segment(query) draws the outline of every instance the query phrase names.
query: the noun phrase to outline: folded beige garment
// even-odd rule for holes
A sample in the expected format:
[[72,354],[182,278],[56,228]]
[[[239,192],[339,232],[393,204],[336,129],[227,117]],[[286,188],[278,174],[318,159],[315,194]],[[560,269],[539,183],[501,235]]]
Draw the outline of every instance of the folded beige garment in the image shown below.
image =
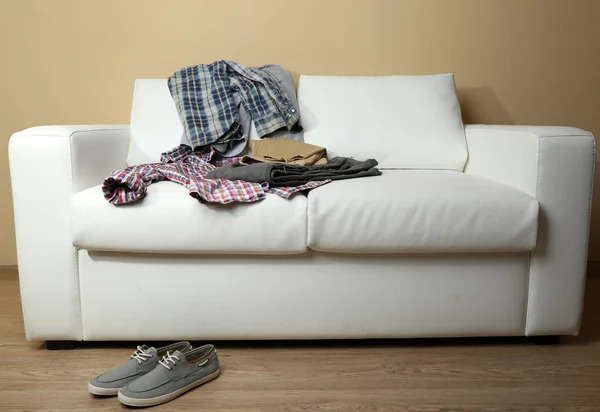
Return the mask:
[[239,163],[246,164],[257,162],[279,162],[306,166],[311,165],[327,163],[326,152],[325,148],[301,142],[286,138],[273,139],[269,138],[265,138],[260,140],[252,140],[248,143],[253,154],[244,156]]

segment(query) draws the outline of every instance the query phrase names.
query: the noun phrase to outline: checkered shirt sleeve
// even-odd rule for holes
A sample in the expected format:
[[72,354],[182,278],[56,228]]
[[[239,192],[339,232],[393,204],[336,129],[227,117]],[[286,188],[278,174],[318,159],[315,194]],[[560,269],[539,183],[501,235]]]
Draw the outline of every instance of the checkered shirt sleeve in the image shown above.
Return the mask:
[[177,71],[168,80],[168,85],[186,135],[193,148],[210,145],[218,141],[223,142],[241,139],[243,134],[236,105],[233,96],[233,91],[238,91],[245,107],[255,123],[259,137],[285,127],[289,130],[299,122],[299,115],[280,87],[276,78],[266,71],[259,68],[249,68],[234,62],[222,60],[208,65],[190,66]]
[[256,128],[257,134],[261,137],[283,128],[290,130],[301,120],[299,115],[281,88],[277,79],[269,72],[256,68],[249,68],[232,61],[225,62],[233,73],[230,79],[232,86],[239,91],[244,106],[251,116]]
[[142,199],[146,194],[148,184],[166,179],[157,169],[158,164],[147,164],[145,165],[132,166],[122,170],[118,170],[104,180],[102,187],[104,197],[111,203],[117,205],[135,202]]

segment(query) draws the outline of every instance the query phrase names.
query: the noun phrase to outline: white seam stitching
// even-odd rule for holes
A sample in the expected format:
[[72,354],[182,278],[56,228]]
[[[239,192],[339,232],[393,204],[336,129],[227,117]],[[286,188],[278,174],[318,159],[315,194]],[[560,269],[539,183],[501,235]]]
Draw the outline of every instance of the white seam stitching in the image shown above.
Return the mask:
[[[13,201],[15,228],[15,234],[17,254],[17,273],[19,282],[20,284],[21,276],[18,269],[19,255],[19,251],[21,243],[19,232],[19,210],[17,197],[13,194]],[[31,333],[28,326],[28,322],[29,316],[26,309],[25,300],[23,297],[23,290],[25,289],[20,287],[21,303],[24,321],[24,327],[26,340],[30,340]],[[11,182],[15,182],[14,169],[10,168],[10,172]],[[9,151],[9,160],[10,158],[10,149]]]
[[[531,310],[532,294],[534,282],[534,278],[533,273],[535,265],[534,253],[533,253],[535,249],[530,252],[530,260],[528,280],[528,286],[527,305],[525,329],[525,335],[528,336],[528,328],[530,317]],[[536,171],[536,182],[535,195],[536,199],[539,203],[539,192],[541,176],[540,169],[541,171],[541,155],[542,151],[543,139],[538,135],[538,147]],[[538,236],[539,238],[540,228],[539,224],[540,218],[540,214],[543,213],[541,204],[539,204],[539,209],[538,220]]]
[[[593,190],[595,182],[596,159],[597,151],[597,147],[595,137],[591,133],[589,138],[591,138],[593,147],[592,170],[592,174],[591,187],[590,194],[588,202],[588,214],[587,231],[587,235],[585,247],[586,256],[585,263],[585,273],[584,282],[582,290],[581,303],[585,296],[585,287],[587,276],[587,258],[589,246],[590,238],[591,222],[593,199]],[[579,314],[580,324],[583,313],[583,303],[580,308]]]
[[[579,137],[589,137],[594,135],[590,132],[586,132],[581,134],[570,134],[550,135],[546,135],[540,134],[530,130],[516,128],[514,129],[507,129],[488,127],[474,127],[471,125],[465,125],[465,132],[467,128],[471,130],[495,131],[504,132],[517,132],[528,133],[532,134],[536,136],[540,139],[549,138]],[[554,127],[552,126],[546,126],[549,127]]]
[[303,253],[307,253],[310,249],[309,242],[310,244],[310,234],[311,230],[310,228],[311,224],[310,215],[311,201],[309,197],[310,193],[310,192],[306,194],[306,207],[305,211],[306,221],[306,231],[305,236],[306,234],[305,243],[305,249]]
[[[77,261],[77,248],[72,245],[72,265],[73,287],[75,294],[75,302],[76,326],[79,340],[83,340],[81,305],[81,300],[79,282],[79,277]],[[88,130],[84,131],[72,131],[68,137],[69,157],[69,176],[71,183],[71,197],[74,192],[73,165],[72,137],[78,133],[83,132],[98,131],[96,130]]]

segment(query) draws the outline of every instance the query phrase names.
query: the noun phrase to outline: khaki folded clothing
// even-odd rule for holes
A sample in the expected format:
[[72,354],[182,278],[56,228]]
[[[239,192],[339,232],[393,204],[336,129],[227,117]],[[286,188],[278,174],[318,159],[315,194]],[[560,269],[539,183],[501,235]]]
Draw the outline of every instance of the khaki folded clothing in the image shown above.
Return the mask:
[[253,154],[243,156],[240,162],[242,164],[248,164],[258,162],[264,163],[275,162],[285,163],[306,166],[318,164],[327,164],[325,148],[301,142],[286,138],[273,139],[269,138],[265,138],[260,140],[253,140],[249,142],[249,146]]

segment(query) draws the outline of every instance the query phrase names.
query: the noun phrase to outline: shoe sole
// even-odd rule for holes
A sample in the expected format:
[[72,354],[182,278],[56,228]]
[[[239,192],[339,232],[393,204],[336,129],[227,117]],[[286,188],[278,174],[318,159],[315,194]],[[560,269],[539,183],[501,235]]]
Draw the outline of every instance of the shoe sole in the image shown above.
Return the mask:
[[88,391],[92,394],[102,396],[114,396],[118,394],[120,388],[104,388],[95,386],[90,383],[88,383]]
[[120,392],[118,392],[118,398],[120,402],[127,406],[142,407],[152,406],[168,402],[194,388],[210,381],[219,376],[220,371],[218,368],[216,371],[209,375],[171,393],[152,398],[132,398],[124,395]]

